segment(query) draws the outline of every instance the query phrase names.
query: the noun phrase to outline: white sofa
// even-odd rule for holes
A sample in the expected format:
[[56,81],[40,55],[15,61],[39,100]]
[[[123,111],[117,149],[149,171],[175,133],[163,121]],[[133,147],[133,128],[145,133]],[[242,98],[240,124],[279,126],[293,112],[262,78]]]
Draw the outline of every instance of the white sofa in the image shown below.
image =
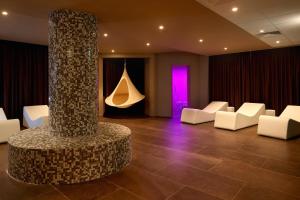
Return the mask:
[[202,123],[212,121],[215,119],[215,113],[218,111],[226,111],[228,107],[228,102],[214,101],[212,102],[202,110],[198,109],[189,108],[185,108],[182,110],[181,117],[181,122],[187,123],[194,124]]
[[7,141],[8,139],[12,134],[20,132],[20,123],[18,119],[13,119],[7,120],[6,116],[2,108],[0,108],[0,143],[8,142]]
[[23,126],[27,127],[28,128],[35,128],[41,126],[47,122],[48,120],[49,113],[49,109],[47,105],[38,105],[36,106],[24,106],[23,111]]
[[285,109],[281,114],[279,117],[261,115],[259,119],[258,127],[257,131],[258,135],[262,135],[282,139],[289,139],[300,135],[300,106],[294,106],[290,105],[285,108]]
[[214,127],[232,130],[236,130],[258,124],[259,117],[260,115],[265,114],[265,105],[261,103],[245,103],[236,111],[238,112],[229,112],[219,111],[216,113]]

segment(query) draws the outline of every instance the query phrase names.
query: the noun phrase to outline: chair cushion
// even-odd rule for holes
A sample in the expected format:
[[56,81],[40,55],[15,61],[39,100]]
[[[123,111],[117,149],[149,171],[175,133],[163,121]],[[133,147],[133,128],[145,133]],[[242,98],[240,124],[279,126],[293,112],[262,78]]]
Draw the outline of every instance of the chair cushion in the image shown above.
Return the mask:
[[0,120],[7,120],[6,116],[3,109],[1,107],[0,109]]

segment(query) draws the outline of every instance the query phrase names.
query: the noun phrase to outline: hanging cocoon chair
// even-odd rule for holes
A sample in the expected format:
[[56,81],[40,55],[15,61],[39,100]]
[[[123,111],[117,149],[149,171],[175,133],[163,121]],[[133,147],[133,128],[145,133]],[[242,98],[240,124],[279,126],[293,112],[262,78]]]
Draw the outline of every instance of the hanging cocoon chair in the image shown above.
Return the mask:
[[105,99],[105,103],[110,106],[120,108],[127,108],[140,101],[144,99],[146,97],[140,93],[136,88],[130,79],[126,69],[126,66],[124,66],[124,70],[120,80],[113,92]]

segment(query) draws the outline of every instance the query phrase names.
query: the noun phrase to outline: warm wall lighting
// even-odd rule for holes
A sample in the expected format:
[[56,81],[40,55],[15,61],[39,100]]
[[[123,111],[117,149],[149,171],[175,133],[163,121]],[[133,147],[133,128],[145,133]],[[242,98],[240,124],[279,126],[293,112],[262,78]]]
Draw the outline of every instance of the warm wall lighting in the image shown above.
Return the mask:
[[238,7],[233,7],[232,10],[232,12],[237,12],[238,11]]
[[7,16],[8,14],[8,12],[7,11],[3,11],[0,13],[4,16]]
[[226,47],[224,47],[224,50],[227,51],[229,49]]
[[113,49],[110,51],[113,53],[115,53],[115,50]]
[[164,30],[164,26],[162,25],[161,25],[157,28],[160,30]]
[[266,32],[262,29],[258,32],[262,33]]
[[275,42],[278,44],[281,42],[279,40]]
[[104,37],[108,37],[108,33],[104,33],[103,35]]
[[199,42],[202,43],[203,43],[203,39],[199,39]]
[[148,43],[146,43],[146,46],[150,46],[151,45],[148,41]]

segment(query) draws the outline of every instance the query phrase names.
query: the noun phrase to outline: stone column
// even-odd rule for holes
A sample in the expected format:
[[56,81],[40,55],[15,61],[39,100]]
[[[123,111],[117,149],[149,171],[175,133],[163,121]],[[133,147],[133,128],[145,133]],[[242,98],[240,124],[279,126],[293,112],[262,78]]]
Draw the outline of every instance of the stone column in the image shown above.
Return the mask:
[[97,22],[95,16],[87,13],[69,10],[60,9],[50,13],[49,26],[49,90],[50,100],[49,105],[50,109],[49,124],[51,134],[58,136],[75,136],[90,135],[97,132],[98,122],[98,86],[97,82],[98,72],[97,27]]

